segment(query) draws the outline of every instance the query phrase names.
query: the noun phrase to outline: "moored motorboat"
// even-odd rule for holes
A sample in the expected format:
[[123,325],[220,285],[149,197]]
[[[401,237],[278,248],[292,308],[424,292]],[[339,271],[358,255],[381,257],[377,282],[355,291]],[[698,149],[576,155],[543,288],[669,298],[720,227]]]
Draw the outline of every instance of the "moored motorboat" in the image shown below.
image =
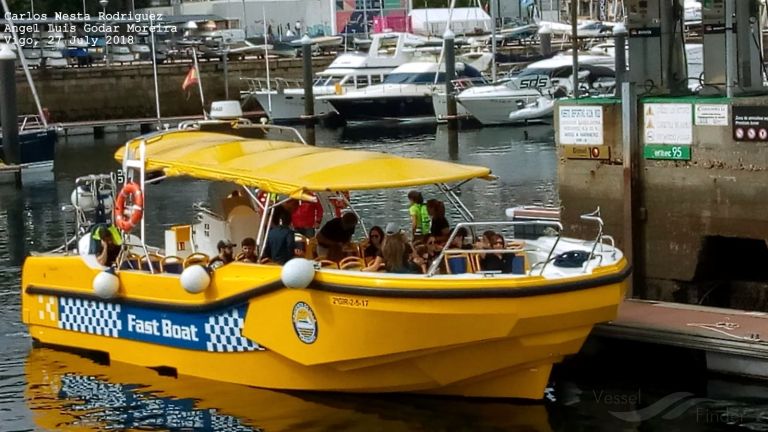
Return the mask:
[[[459,230],[483,230],[489,227],[517,228],[522,222],[475,221],[448,184],[494,179],[488,168],[376,153],[309,146],[305,144],[191,130],[154,133],[131,141],[116,153],[126,175],[125,191],[116,195],[116,222],[127,232],[135,224],[138,241],[126,241],[114,269],[100,265],[93,254],[68,251],[34,254],[24,262],[22,277],[22,316],[33,338],[42,343],[105,352],[111,360],[174,370],[179,374],[268,388],[355,392],[405,392],[486,397],[542,398],[552,365],[579,350],[594,324],[614,319],[631,268],[603,231],[599,214],[584,216],[598,225],[598,237],[588,241],[560,237],[558,221],[525,221],[554,229],[539,238],[514,241],[509,249],[484,251],[508,255],[514,264],[510,274],[475,269],[474,258],[481,251],[444,249],[425,274],[384,273],[326,267],[298,257],[283,265],[233,262],[209,271],[199,264],[214,253],[217,240],[255,236],[260,256],[264,251],[270,215],[288,199],[319,200],[328,208],[331,197],[346,201],[340,192],[438,185],[468,222],[458,224],[448,240],[449,245]],[[165,232],[165,259],[146,243],[140,210],[152,202],[149,184],[162,178],[181,176],[200,180],[232,182],[244,188],[222,201],[223,215],[201,208],[197,223],[175,226]],[[171,255],[186,265],[182,273],[165,265]],[[128,255],[128,248],[144,250],[145,258]],[[149,264],[134,270],[122,265],[134,262]],[[453,274],[437,274],[442,262]],[[453,259],[463,263],[464,271],[454,269]]]
[[[41,117],[37,115],[27,115],[19,117],[19,127],[18,131],[19,149],[19,164],[26,170],[31,169],[52,171],[55,154],[56,145],[58,141],[58,137],[56,128],[43,122]],[[2,134],[0,134],[0,160],[4,158],[3,149]]]

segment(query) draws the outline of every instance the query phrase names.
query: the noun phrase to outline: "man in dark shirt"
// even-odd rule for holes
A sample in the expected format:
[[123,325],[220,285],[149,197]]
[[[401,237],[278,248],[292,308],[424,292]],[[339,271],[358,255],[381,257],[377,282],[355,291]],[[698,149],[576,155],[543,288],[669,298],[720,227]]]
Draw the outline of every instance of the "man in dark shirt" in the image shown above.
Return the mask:
[[295,233],[290,229],[291,219],[291,215],[289,211],[282,207],[276,207],[273,217],[272,224],[267,237],[264,255],[269,258],[273,262],[282,265],[294,257],[294,252],[296,248],[295,241]]
[[321,228],[317,235],[318,245],[327,250],[327,259],[335,261],[340,261],[343,257],[343,249],[344,245],[350,242],[354,234],[358,220],[356,215],[350,212],[329,221]]
[[233,248],[235,244],[228,240],[222,240],[218,242],[217,247],[219,254],[210,261],[209,266],[212,268],[217,268],[234,261],[233,252]]

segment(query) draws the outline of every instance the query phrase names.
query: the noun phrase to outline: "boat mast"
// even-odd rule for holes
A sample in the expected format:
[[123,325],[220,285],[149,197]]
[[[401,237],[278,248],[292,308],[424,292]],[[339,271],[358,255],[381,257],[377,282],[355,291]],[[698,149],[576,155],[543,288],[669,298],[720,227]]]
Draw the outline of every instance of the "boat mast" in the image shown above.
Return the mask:
[[157,64],[155,42],[155,35],[153,21],[150,14],[149,25],[150,23],[150,36],[152,55],[153,75],[154,83],[154,87],[156,107],[156,114],[158,123],[158,127],[162,128],[160,105],[159,90],[158,77]]
[[267,110],[271,117],[272,109],[271,89],[270,76],[269,51],[268,47],[269,45],[267,29],[268,29],[267,22],[266,14],[264,5],[262,5],[264,36],[265,67],[266,67],[267,92],[268,104]]
[[497,51],[497,45],[496,32],[497,28],[496,23],[496,17],[500,11],[496,11],[492,4],[490,7],[492,23],[492,32],[491,39],[492,47],[491,54],[492,52],[491,73],[491,81],[494,82],[496,81],[497,71],[496,57]]
[[[442,65],[444,57],[445,46],[445,42],[444,40],[443,48],[440,52],[436,70],[433,84],[438,84],[440,66]],[[455,6],[456,0],[451,0],[449,11],[448,19],[446,23],[446,30],[450,30],[452,22],[452,16]]]
[[36,88],[32,79],[26,59],[23,52],[22,46],[19,42],[18,34],[17,34],[15,26],[10,17],[11,12],[6,0],[0,0],[0,3],[7,14],[5,18],[12,34],[15,43],[17,48],[17,53],[21,62],[27,81],[32,93],[38,112],[40,119],[46,129],[48,126],[47,120],[44,114]]

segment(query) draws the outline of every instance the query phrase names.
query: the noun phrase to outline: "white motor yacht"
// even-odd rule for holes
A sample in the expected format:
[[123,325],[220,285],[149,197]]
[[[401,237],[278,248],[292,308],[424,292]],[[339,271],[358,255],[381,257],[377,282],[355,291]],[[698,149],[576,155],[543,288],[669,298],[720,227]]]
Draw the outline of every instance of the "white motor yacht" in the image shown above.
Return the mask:
[[[343,94],[321,97],[331,103],[342,118],[347,121],[359,121],[388,119],[409,120],[427,118],[434,120],[435,116],[432,99],[433,93],[438,89],[445,87],[445,67],[433,61],[415,61],[403,65],[392,71],[383,83],[347,92]],[[464,63],[456,63],[456,79],[479,79],[483,76],[477,69]]]
[[[415,46],[419,44],[420,38],[404,33],[383,33],[374,35],[368,53],[355,52],[341,54],[324,70],[316,74],[316,79],[313,85],[313,94],[315,98],[315,115],[324,116],[335,112],[331,104],[317,97],[340,93],[374,84],[381,83],[392,70],[412,59]],[[249,78],[249,90],[243,94],[244,98],[253,97],[257,100],[273,123],[298,121],[304,113],[304,89],[300,82],[291,82],[287,80],[278,79],[268,87],[265,79]]]
[[[552,58],[532,63],[521,72],[504,82],[495,85],[470,87],[458,94],[457,101],[474,117],[484,125],[492,125],[509,123],[511,113],[536,101],[543,95],[563,85],[570,93],[572,76],[572,57],[568,55],[559,55]],[[586,81],[587,87],[592,88],[596,81],[614,81],[614,57],[602,55],[579,55],[580,81]]]

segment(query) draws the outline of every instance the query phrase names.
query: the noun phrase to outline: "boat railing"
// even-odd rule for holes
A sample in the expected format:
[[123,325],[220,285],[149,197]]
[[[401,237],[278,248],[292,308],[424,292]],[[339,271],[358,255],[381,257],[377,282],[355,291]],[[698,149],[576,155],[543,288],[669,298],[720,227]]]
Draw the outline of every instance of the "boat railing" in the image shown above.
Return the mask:
[[[604,234],[604,221],[602,220],[600,207],[598,206],[595,211],[580,216],[580,220],[595,222],[598,226],[598,231],[588,258],[585,264],[585,270],[586,272],[586,267],[591,259],[595,256],[595,252],[599,245],[601,254],[604,250],[603,247],[605,244],[605,240],[609,241],[612,248],[613,257],[615,258],[615,241],[612,236]],[[599,256],[602,260],[602,255]]]
[[[539,275],[543,274],[546,267],[553,259],[553,255],[560,240],[563,227],[561,223],[557,221],[545,220],[532,220],[528,221],[494,221],[472,222],[464,222],[457,224],[446,242],[446,245],[451,245],[458,232],[462,228],[473,230],[474,228],[491,226],[502,227],[529,226],[535,225],[553,228],[556,232],[556,238],[545,260],[538,262],[531,266],[530,275],[538,265],[542,266]],[[458,249],[444,248],[438,256],[432,263],[427,272],[428,277],[433,276],[446,255],[455,254],[459,253],[473,255],[492,253],[511,254],[519,253],[521,249]]]
[[276,132],[282,135],[286,134],[291,136],[295,141],[307,145],[306,141],[298,130],[292,127],[275,125],[266,123],[267,119],[262,117],[260,124],[254,123],[247,119],[241,118],[236,119],[219,119],[197,120],[190,120],[179,123],[177,127],[179,131],[199,130],[201,125],[223,124],[227,124],[231,125],[233,129],[248,129],[248,128],[261,130],[265,135],[271,132]]
[[19,116],[18,119],[19,129],[19,133],[27,130],[37,130],[46,128],[45,122],[43,122],[40,116],[35,114],[31,114],[29,115]]
[[258,77],[255,78],[251,77],[240,77],[241,80],[246,81],[248,88],[248,93],[270,91],[282,92],[285,89],[294,88],[298,89],[303,88],[303,81],[281,78],[273,78],[269,79]]

